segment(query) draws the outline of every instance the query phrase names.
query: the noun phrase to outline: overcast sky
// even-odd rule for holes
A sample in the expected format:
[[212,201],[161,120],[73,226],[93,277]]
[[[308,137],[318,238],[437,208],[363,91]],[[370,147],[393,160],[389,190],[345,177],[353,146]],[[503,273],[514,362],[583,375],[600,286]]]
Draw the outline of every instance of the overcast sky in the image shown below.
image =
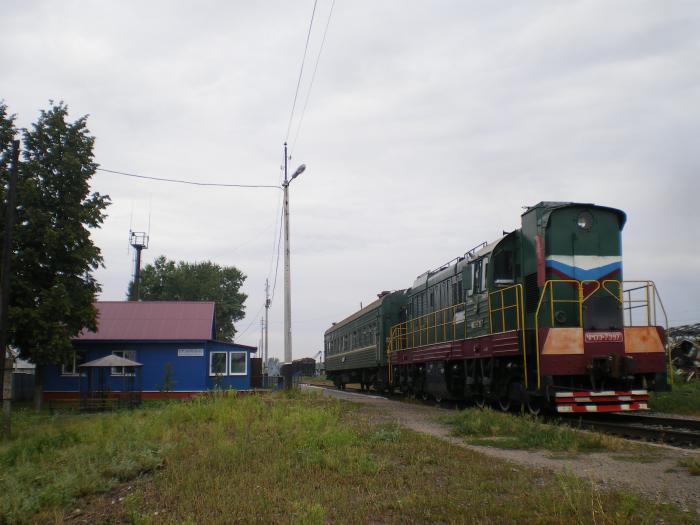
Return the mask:
[[[521,207],[545,200],[582,201],[621,208],[629,214],[623,240],[625,277],[656,280],[673,325],[700,321],[700,146],[700,4],[697,0],[503,1],[337,1],[299,135],[295,138],[332,0],[318,0],[305,70],[289,140],[293,145],[290,170],[305,162],[308,170],[290,186],[294,357],[311,356],[322,348],[324,330],[385,290],[409,287],[417,275],[519,226]],[[282,151],[314,1],[103,1],[99,2],[4,0],[0,12],[0,95],[23,127],[31,124],[50,99],[66,101],[74,118],[89,113],[88,126],[96,138],[96,161],[104,168],[151,176],[224,183],[279,184]],[[150,229],[151,243],[143,264],[162,254],[172,259],[235,265],[246,274],[247,318],[237,324],[241,343],[258,345],[266,276],[274,281],[281,192],[275,189],[213,189],[154,182],[98,172],[92,188],[112,198],[108,219],[93,238],[103,251],[106,268],[98,272],[105,300],[124,300],[132,265],[127,243],[129,230]],[[282,357],[282,262],[270,318],[270,356]]]

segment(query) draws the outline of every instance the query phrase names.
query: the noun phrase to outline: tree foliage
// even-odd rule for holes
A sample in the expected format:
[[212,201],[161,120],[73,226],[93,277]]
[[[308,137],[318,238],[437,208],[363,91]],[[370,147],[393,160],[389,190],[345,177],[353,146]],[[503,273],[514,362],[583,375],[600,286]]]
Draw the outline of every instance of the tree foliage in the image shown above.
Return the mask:
[[[42,111],[31,128],[22,130],[22,158],[20,163],[17,196],[18,209],[13,241],[12,277],[9,314],[10,340],[19,350],[22,358],[32,360],[40,370],[42,365],[63,362],[68,356],[72,339],[84,328],[96,329],[96,311],[93,304],[100,287],[91,273],[103,263],[100,249],[91,241],[90,228],[99,228],[105,217],[104,211],[109,203],[109,197],[91,192],[89,182],[97,167],[93,159],[94,140],[86,126],[87,116],[68,122],[68,108],[64,103],[52,104],[49,110]],[[7,116],[7,107],[0,103],[0,146],[2,150],[0,169],[4,190],[8,176],[9,142],[4,138],[6,129],[15,134],[13,117]],[[0,219],[4,223],[4,213]]]
[[[176,263],[161,256],[141,270],[140,276],[139,297],[143,300],[215,301],[216,305],[215,323],[217,340],[232,341],[235,334],[234,322],[244,318],[244,303],[247,297],[240,289],[246,277],[240,270],[232,266],[221,266],[210,261],[190,263],[182,261]],[[133,282],[129,286],[128,296],[133,299],[134,291]]]

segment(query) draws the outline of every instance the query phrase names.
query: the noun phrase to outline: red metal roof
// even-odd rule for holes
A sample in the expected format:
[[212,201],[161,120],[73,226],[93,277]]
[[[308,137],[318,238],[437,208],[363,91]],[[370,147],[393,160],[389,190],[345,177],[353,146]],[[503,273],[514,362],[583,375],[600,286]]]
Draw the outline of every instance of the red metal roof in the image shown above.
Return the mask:
[[98,311],[97,332],[84,331],[75,339],[79,340],[110,341],[136,340],[140,341],[153,340],[196,340],[201,341],[213,339],[214,314],[215,302],[179,301],[99,301],[94,304]]

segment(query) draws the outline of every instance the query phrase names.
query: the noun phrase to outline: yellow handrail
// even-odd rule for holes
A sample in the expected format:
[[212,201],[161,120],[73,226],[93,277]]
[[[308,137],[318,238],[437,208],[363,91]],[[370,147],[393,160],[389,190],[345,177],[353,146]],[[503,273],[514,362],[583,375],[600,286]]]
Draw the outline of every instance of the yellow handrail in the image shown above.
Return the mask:
[[[635,308],[646,308],[647,326],[655,326],[657,322],[657,301],[664,318],[664,327],[667,332],[668,328],[668,317],[664,306],[654,281],[648,280],[626,280],[622,281],[612,280],[605,280],[602,285],[603,289],[618,299],[624,310],[630,311],[630,325],[632,325],[632,310]],[[674,385],[674,377],[672,363],[672,357],[670,349],[667,344],[665,349],[667,355],[669,384]],[[613,283],[618,285],[619,297],[616,297],[607,287],[607,283]],[[644,299],[632,299],[632,292],[637,290],[644,290]],[[635,285],[631,288],[624,289],[625,285]],[[624,294],[628,293],[628,297],[625,301]]]
[[535,313],[534,321],[536,362],[537,380],[537,390],[541,388],[540,356],[539,337],[539,315],[543,301],[546,296],[547,289],[549,286],[550,294],[550,301],[551,305],[550,310],[550,320],[552,325],[554,325],[554,319],[553,306],[554,302],[576,302],[572,300],[554,300],[554,294],[553,289],[555,283],[568,284],[574,285],[578,288],[579,304],[579,324],[581,321],[582,302],[580,302],[582,297],[581,282],[576,280],[550,280],[545,282],[544,286],[541,293]]
[[[493,334],[493,327],[492,316],[496,313],[500,312],[501,322],[499,333],[507,331],[505,314],[506,310],[515,309],[516,325],[516,330],[521,331],[521,338],[523,361],[523,370],[525,389],[529,386],[528,382],[527,365],[526,346],[524,314],[524,293],[522,284],[515,284],[489,293],[489,309],[490,333]],[[515,293],[515,304],[508,304],[506,307],[506,293],[512,289]],[[493,309],[491,296],[499,295],[499,307]]]

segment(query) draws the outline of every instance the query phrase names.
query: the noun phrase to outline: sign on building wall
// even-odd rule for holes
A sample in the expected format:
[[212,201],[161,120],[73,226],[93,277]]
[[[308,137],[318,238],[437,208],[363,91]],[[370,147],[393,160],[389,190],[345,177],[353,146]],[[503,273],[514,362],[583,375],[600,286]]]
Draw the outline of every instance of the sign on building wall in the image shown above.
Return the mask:
[[182,349],[178,349],[178,357],[204,357],[204,348],[184,348]]

